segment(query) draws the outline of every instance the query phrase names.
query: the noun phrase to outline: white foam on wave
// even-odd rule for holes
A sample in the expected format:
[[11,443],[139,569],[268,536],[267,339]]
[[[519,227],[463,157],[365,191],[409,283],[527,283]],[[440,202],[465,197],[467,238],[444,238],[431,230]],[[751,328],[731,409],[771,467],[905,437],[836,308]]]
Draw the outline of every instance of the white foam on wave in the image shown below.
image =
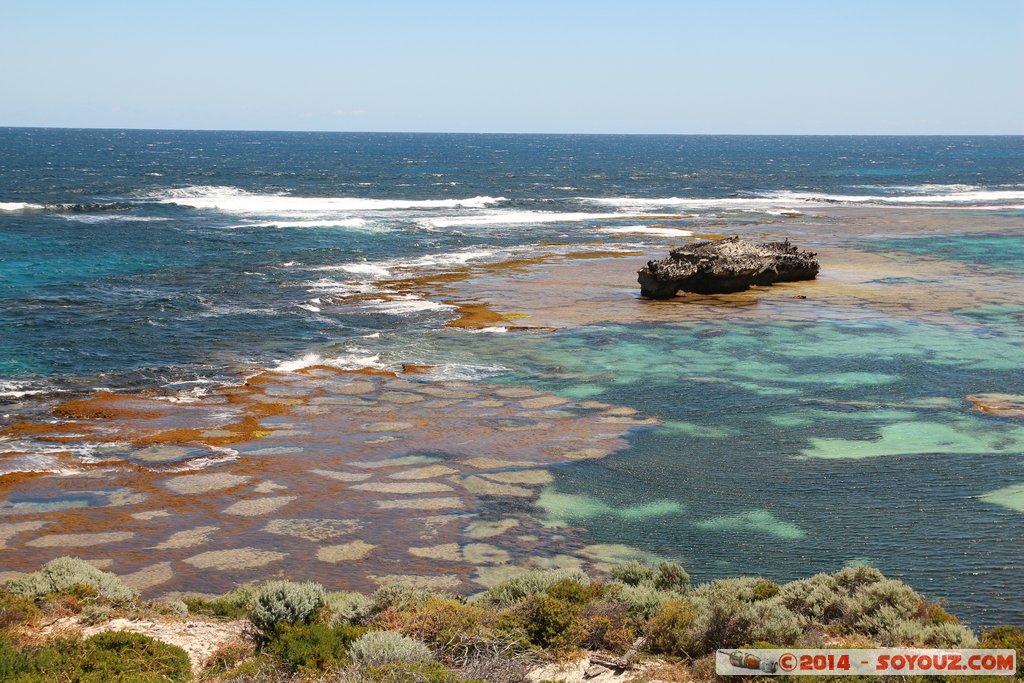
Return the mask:
[[327,366],[342,369],[354,369],[371,368],[382,369],[386,366],[381,362],[379,354],[366,355],[366,350],[356,349],[351,353],[331,358],[327,358],[316,352],[309,352],[296,359],[281,361],[271,369],[276,372],[295,372],[302,369],[317,366]]
[[88,224],[93,224],[117,221],[126,222],[162,222],[171,220],[170,218],[153,216],[111,215],[92,215],[66,214],[61,216],[64,220]]
[[329,272],[341,271],[352,274],[369,276],[375,279],[383,279],[392,277],[393,271],[398,270],[462,266],[471,261],[479,261],[495,255],[497,251],[482,249],[467,249],[458,251],[424,255],[413,259],[401,260],[390,260],[375,262],[358,262],[308,268],[312,271]]
[[463,216],[450,216],[420,219],[417,223],[422,227],[435,229],[462,226],[495,225],[518,225],[585,222],[624,218],[621,214],[611,213],[565,212],[521,211],[507,211]]
[[[356,217],[354,218],[332,219],[269,221],[248,223],[231,226],[233,228],[319,228],[341,228],[364,229],[368,227],[368,222],[364,219]],[[375,231],[387,231],[383,226],[373,226]]]
[[394,314],[404,314],[431,311],[442,311],[453,310],[454,306],[425,299],[412,295],[400,295],[389,299],[373,300],[367,301],[364,307],[385,313]]
[[776,199],[809,202],[868,204],[971,204],[998,205],[1003,202],[1024,200],[1024,190],[986,190],[972,189],[960,191],[941,193],[922,193],[910,195],[889,195],[885,196],[865,195],[843,195],[782,191],[773,194]]
[[1007,202],[1024,200],[1024,189],[1000,190],[986,190],[970,185],[925,185],[914,186],[880,186],[879,189],[903,189],[905,194],[891,195],[850,195],[782,190],[765,193],[757,197],[691,198],[683,197],[649,198],[629,197],[577,198],[580,202],[637,210],[672,207],[681,209],[744,210],[784,215],[789,212],[798,212],[801,207],[812,206],[822,207],[837,204],[878,205],[923,205],[972,204],[1000,207]]
[[45,206],[39,204],[24,202],[0,202],[0,211],[14,212],[21,211],[40,210],[45,209]]
[[45,394],[62,392],[65,390],[49,387],[41,387],[24,381],[14,380],[0,381],[0,398],[6,398],[15,399]]
[[598,232],[613,234],[641,234],[664,237],[688,237],[693,235],[692,231],[681,229],[640,225],[635,225],[631,226],[607,227],[598,228]]
[[283,194],[269,194],[253,193],[233,187],[215,186],[193,186],[169,191],[153,197],[159,203],[179,205],[199,209],[245,214],[317,214],[352,211],[368,211],[424,209],[483,208],[505,200],[501,197],[479,196],[461,199],[416,200],[408,199],[373,199],[350,197],[306,197]]
[[326,278],[322,278],[315,281],[304,282],[300,285],[305,287],[307,292],[314,293],[321,296],[340,295],[348,296],[351,295],[371,293],[387,293],[388,290],[384,290],[369,283],[357,282],[349,282],[334,280]]

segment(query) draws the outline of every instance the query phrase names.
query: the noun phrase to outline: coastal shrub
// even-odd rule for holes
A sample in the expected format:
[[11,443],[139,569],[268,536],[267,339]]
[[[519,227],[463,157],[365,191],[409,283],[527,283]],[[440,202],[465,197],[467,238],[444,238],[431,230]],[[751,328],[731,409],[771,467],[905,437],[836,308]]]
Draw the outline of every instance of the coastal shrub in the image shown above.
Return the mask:
[[658,565],[653,581],[653,585],[656,589],[666,591],[673,591],[681,593],[686,593],[690,591],[691,587],[691,583],[690,576],[682,566],[675,562],[663,562]]
[[104,683],[111,681],[126,683],[174,683],[188,681],[192,672],[189,659],[182,649],[140,634],[108,631],[94,635],[84,640],[68,639],[57,639],[20,651],[5,641],[0,641],[0,679],[8,683],[41,683],[53,681],[74,681],[78,683]]
[[251,643],[237,641],[233,641],[219,645],[205,661],[203,671],[206,676],[212,676],[228,672],[235,668],[241,663],[249,659],[255,655],[255,651]]
[[400,662],[382,665],[353,667],[337,673],[331,680],[336,683],[501,683],[499,678],[489,675],[486,681],[466,677],[436,662],[428,661],[419,662]]
[[441,661],[461,668],[476,666],[484,660],[518,661],[531,647],[521,619],[507,610],[503,613],[496,610],[462,602],[458,599],[436,595],[404,610],[385,610],[367,621],[370,628],[398,632],[428,644]]
[[846,567],[834,573],[832,577],[837,586],[841,587],[848,593],[852,593],[866,586],[886,580],[883,574],[876,568],[865,565],[855,565],[850,567]]
[[129,588],[114,574],[102,571],[81,559],[70,557],[60,557],[45,564],[39,571],[14,579],[7,584],[7,590],[18,595],[34,598],[49,594],[66,592],[81,586],[89,587],[101,598],[114,602],[122,602],[131,600],[137,597],[136,592]]
[[648,622],[646,630],[648,638],[648,648],[653,652],[677,656],[683,656],[695,650],[692,643],[692,633],[698,613],[693,604],[686,600],[673,600],[664,604]]
[[243,584],[225,595],[214,598],[207,598],[199,596],[187,596],[182,599],[187,611],[194,614],[225,618],[240,618],[248,616],[249,611],[257,592],[257,587],[251,584]]
[[373,613],[374,601],[369,597],[359,592],[340,591],[325,594],[325,606],[330,624],[334,625],[346,623],[351,624],[360,624]]
[[1024,680],[1024,629],[1008,625],[996,627],[983,631],[978,647],[996,649],[1012,649],[1016,651],[1017,671],[1015,680]]
[[109,606],[97,604],[91,604],[85,606],[79,614],[79,622],[86,625],[96,625],[108,621],[111,615],[111,610]]
[[370,665],[383,665],[401,662],[420,662],[433,659],[433,654],[430,649],[425,643],[402,634],[390,631],[369,631],[351,643],[348,649],[348,654],[354,662]]
[[582,646],[594,650],[603,650],[618,654],[624,653],[634,642],[637,635],[634,622],[623,605],[602,600],[589,603],[578,613],[585,636]]
[[612,584],[607,594],[609,599],[624,606],[632,618],[639,620],[647,619],[657,612],[661,607],[669,601],[682,598],[683,594],[672,591],[659,590],[649,585],[632,586],[625,584]]
[[407,583],[399,582],[392,582],[382,586],[372,594],[370,598],[372,602],[371,610],[372,614],[389,609],[398,610],[410,607],[429,599],[433,594],[428,590],[416,587]]
[[553,597],[574,605],[583,605],[601,596],[604,589],[603,584],[595,583],[583,583],[575,579],[564,579],[546,588],[544,592]]
[[509,606],[528,596],[542,593],[552,586],[566,580],[571,580],[587,586],[590,582],[590,578],[580,570],[555,569],[533,571],[508,579],[473,598],[475,602],[497,606]]
[[34,602],[25,596],[13,594],[9,591],[0,589],[0,630],[8,629],[31,621],[38,615],[39,611]]
[[757,578],[739,578],[718,580],[698,587],[690,598],[697,612],[693,627],[693,655],[702,654],[724,647],[740,647],[756,641],[766,641],[784,646],[793,644],[802,633],[802,624],[797,615],[787,608],[778,597],[759,599],[755,590],[764,580]]
[[316,623],[279,624],[270,634],[263,651],[281,663],[291,671],[324,671],[331,668],[349,663],[351,659],[348,652],[349,646],[358,638],[365,633],[365,629],[346,625],[332,626]]
[[637,586],[644,584],[653,583],[655,576],[655,569],[651,566],[635,560],[632,560],[612,568],[610,573],[614,579],[624,584],[632,586]]
[[324,604],[325,592],[322,586],[313,582],[269,581],[256,592],[249,610],[249,619],[260,632],[267,633],[279,625],[287,624],[291,625],[309,622]]
[[520,617],[523,628],[530,642],[539,648],[552,650],[558,653],[566,653],[581,645],[587,637],[587,631],[578,616],[578,607],[542,593],[529,596],[517,604],[515,611]]
[[843,619],[852,608],[851,600],[844,587],[841,587],[832,575],[821,573],[808,578],[791,582],[781,587],[779,594],[782,604],[802,618],[803,623],[813,623],[828,624]]

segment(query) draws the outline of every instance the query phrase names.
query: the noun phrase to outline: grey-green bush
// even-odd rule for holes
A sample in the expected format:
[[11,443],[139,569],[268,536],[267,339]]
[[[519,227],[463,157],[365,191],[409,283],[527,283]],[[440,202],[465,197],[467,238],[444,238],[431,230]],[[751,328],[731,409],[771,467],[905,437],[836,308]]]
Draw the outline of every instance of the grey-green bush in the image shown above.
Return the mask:
[[739,647],[759,641],[782,645],[792,645],[802,633],[802,625],[799,617],[786,607],[779,596],[764,598],[759,587],[766,583],[762,578],[740,578],[715,581],[698,587],[688,598],[698,611],[694,622],[692,640],[701,650],[690,654],[701,654],[725,647]]
[[555,569],[549,570],[532,571],[499,583],[483,593],[476,596],[471,601],[496,606],[508,606],[527,596],[542,593],[552,586],[566,580],[576,581],[584,585],[590,585],[590,578],[580,570]]
[[342,591],[327,593],[325,599],[325,605],[328,612],[331,625],[346,624],[357,624],[374,612],[374,601],[368,596],[355,592]]
[[370,596],[371,606],[371,615],[389,609],[404,609],[425,601],[433,595],[429,590],[416,587],[407,583],[399,582],[392,582],[382,586]]
[[427,661],[432,659],[433,655],[429,647],[422,642],[401,634],[390,631],[369,631],[354,641],[348,648],[348,652],[353,661],[362,664],[378,666],[400,662],[408,662]]
[[612,583],[615,590],[610,596],[610,600],[625,606],[630,616],[636,619],[646,619],[650,617],[669,601],[680,599],[684,596],[681,592],[660,590],[650,585],[643,584],[636,586]]
[[321,585],[310,582],[302,583],[287,581],[270,581],[259,588],[253,598],[249,612],[249,618],[256,628],[265,633],[272,631],[277,624],[289,624],[308,623],[316,613],[324,605],[325,591]]
[[655,569],[651,566],[635,560],[632,560],[612,568],[610,572],[614,579],[624,584],[632,586],[638,586],[642,584],[653,583],[655,576]]
[[690,576],[681,565],[675,562],[663,562],[658,565],[656,573],[653,579],[653,583],[654,587],[660,590],[670,590],[682,593],[690,592],[691,584]]
[[13,593],[32,598],[51,593],[57,593],[68,589],[76,585],[83,585],[95,589],[100,597],[115,602],[129,601],[137,597],[137,593],[128,587],[114,574],[100,570],[80,558],[60,557],[47,563],[38,571],[13,580],[7,584],[7,589]]

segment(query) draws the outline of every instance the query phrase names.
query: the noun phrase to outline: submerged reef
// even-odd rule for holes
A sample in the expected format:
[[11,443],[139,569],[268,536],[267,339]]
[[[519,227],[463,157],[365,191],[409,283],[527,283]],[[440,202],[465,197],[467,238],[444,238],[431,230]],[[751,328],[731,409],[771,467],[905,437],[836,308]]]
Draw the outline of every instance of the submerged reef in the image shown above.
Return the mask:
[[801,251],[787,240],[782,242],[756,243],[737,236],[721,240],[697,242],[689,246],[672,250],[667,258],[650,262],[637,273],[643,296],[656,299],[672,298],[680,290],[702,294],[732,293],[747,290],[753,285],[770,285],[774,283],[814,279],[820,268],[815,252]]

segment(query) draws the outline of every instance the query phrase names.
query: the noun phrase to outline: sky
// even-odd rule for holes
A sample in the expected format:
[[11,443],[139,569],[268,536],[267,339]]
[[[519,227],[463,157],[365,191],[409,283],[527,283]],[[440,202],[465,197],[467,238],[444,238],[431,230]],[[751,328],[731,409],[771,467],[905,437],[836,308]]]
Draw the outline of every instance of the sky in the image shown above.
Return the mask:
[[1024,134],[1024,0],[658,0],[369,1],[93,0],[0,0],[0,126],[277,130],[590,133],[783,134]]

